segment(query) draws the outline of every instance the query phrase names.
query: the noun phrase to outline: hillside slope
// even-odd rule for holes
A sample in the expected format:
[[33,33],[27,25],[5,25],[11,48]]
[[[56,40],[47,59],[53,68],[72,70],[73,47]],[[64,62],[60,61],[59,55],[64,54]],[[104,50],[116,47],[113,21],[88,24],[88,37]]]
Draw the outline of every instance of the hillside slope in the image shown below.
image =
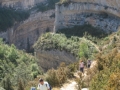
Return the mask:
[[[9,87],[6,86],[9,85],[10,87],[14,87],[14,89],[17,89],[18,88],[18,84],[19,80],[21,80],[23,84],[23,81],[25,86],[28,82],[29,81],[33,79],[39,74],[42,72],[41,68],[39,67],[38,66],[36,62],[37,61],[36,58],[31,55],[28,54],[23,51],[17,50],[15,46],[13,45],[9,46],[3,43],[1,39],[0,40],[0,86],[1,86],[7,90],[8,90]],[[11,84],[11,85],[9,84],[10,82]],[[9,90],[11,90],[10,88]]]
[[[100,53],[96,55],[96,58],[98,66],[97,69],[98,71],[94,77],[92,81],[90,86],[90,90],[94,90],[99,88],[99,90],[119,90],[120,88],[120,81],[119,83],[120,77],[119,78],[120,72],[120,31],[118,31],[107,37],[103,40],[102,41],[101,43],[103,48],[102,47],[102,52],[100,52]],[[106,47],[103,47],[104,46]]]

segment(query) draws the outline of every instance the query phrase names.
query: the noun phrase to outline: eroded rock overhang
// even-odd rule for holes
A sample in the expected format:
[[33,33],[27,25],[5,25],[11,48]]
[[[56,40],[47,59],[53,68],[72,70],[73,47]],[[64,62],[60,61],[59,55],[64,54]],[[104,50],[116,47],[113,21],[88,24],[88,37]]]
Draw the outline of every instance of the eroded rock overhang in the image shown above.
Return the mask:
[[[94,3],[92,2],[88,2],[89,0],[86,2],[85,2],[86,0],[83,2],[82,0],[78,2],[79,1],[75,0],[73,3],[73,1],[69,3],[65,4],[56,4],[56,8],[55,13],[56,11],[55,25],[55,29],[56,31],[63,28],[71,27],[77,25],[91,24],[92,26],[100,28],[107,31],[117,31],[120,25],[120,10],[118,6],[114,4],[116,6],[111,5],[111,3],[110,2],[106,3],[107,2],[103,3],[99,2],[98,4],[98,2]],[[97,1],[99,0],[94,0]],[[100,0],[102,1],[104,0]]]

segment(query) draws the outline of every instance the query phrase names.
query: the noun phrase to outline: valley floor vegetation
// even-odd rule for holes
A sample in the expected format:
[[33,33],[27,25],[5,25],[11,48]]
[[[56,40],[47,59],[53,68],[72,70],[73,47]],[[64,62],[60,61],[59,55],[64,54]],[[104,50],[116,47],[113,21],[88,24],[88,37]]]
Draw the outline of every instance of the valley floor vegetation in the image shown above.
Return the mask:
[[72,38],[67,38],[64,34],[60,34],[46,33],[47,34],[43,34],[38,40],[34,46],[35,50],[49,50],[56,49],[61,51],[63,50],[72,54],[76,57],[81,58],[85,58],[83,57],[88,58],[92,58],[93,54],[97,52],[98,52],[96,48],[93,44],[89,42],[90,41],[84,38],[80,38],[75,36],[70,37]]
[[[120,43],[119,45],[120,37],[120,31],[117,32],[112,34],[104,38],[102,38],[101,42],[98,42],[102,44],[95,44],[100,48],[102,45],[101,52],[98,52],[95,45],[91,43],[93,41],[88,40],[84,37],[81,38],[76,36],[72,36],[68,38],[63,34],[59,34],[47,33],[42,35],[34,46],[35,49],[40,50],[51,50],[53,49],[64,50],[71,53],[75,56],[79,58],[84,58],[88,59],[89,58],[93,58],[97,61],[97,65],[93,69],[88,71],[88,74],[90,74],[90,81],[86,82],[77,81],[80,88],[85,87],[89,87],[90,90],[97,90],[99,87],[99,90],[119,90],[120,88],[120,81],[119,83],[120,77],[119,78],[120,72],[120,59],[119,51]],[[36,58],[32,57],[34,56],[29,55],[22,51],[15,49],[17,48],[13,45],[9,46],[4,44],[1,40],[0,43],[0,77],[1,87],[0,88],[4,90],[15,90],[13,89],[22,90],[29,90],[31,86],[33,86],[37,87],[39,77],[41,77],[42,71],[38,66],[36,62]],[[79,63],[77,62],[66,66],[65,63],[61,63],[59,67],[56,69],[51,69],[49,70],[43,75],[45,79],[49,82],[52,87],[59,87],[69,79],[74,78],[74,72],[76,72],[78,68]],[[88,83],[88,85],[85,84]]]
[[119,53],[120,47],[120,31],[116,32],[105,38],[102,42],[103,45],[104,43],[105,47],[104,46],[102,52],[97,54],[96,57],[96,58],[98,65],[97,69],[98,71],[92,80],[90,87],[90,90],[95,90],[99,88],[99,90],[120,90],[120,51]]
[[[90,90],[119,90],[120,88],[120,76],[119,78],[120,72],[120,59],[119,55],[120,41],[120,31],[119,31],[110,35],[106,35],[102,37],[102,36],[95,40],[96,41],[96,45],[100,48],[100,52],[97,52],[97,50],[95,46],[91,43],[94,40],[86,39],[86,37],[82,37],[82,38],[75,36],[69,35],[72,37],[67,37],[63,34],[58,34],[48,33],[44,34],[39,38],[37,42],[34,46],[35,49],[42,50],[49,50],[53,49],[64,50],[71,53],[77,57],[82,58],[91,58],[92,55],[94,58],[97,62],[96,67],[92,68],[94,69],[88,71],[88,74],[90,74],[90,80],[88,81],[88,85]],[[65,79],[65,82],[69,77],[69,75],[72,76],[73,74],[74,73],[70,74],[69,72],[69,71],[72,72],[70,68],[66,68],[68,67],[67,65],[65,68],[64,63],[62,67],[58,67],[57,71],[53,69],[48,71],[48,76],[49,74],[51,76],[46,78],[51,84],[51,85],[55,86],[63,84]],[[72,66],[73,73],[77,68],[76,65],[73,64],[74,68],[74,70]],[[84,84],[84,82],[80,83],[82,81],[78,81],[78,85]],[[62,77],[63,74],[68,75],[68,76],[64,76]],[[57,85],[54,83],[56,80]],[[61,80],[58,79],[62,78],[61,79]],[[58,76],[60,75],[61,77]],[[64,70],[63,68],[64,66]],[[67,74],[68,72],[69,74]],[[64,77],[64,81],[63,79]]]
[[36,62],[37,59],[31,55],[25,53],[24,51],[19,50],[18,51],[14,45],[9,46],[3,43],[2,39],[0,39],[0,86],[3,86],[1,87],[0,88],[4,88],[6,90],[24,90],[22,89],[17,89],[21,87],[21,86],[24,87],[27,85],[28,81],[32,80],[37,77],[38,74],[42,73],[42,71],[40,67],[39,68]]

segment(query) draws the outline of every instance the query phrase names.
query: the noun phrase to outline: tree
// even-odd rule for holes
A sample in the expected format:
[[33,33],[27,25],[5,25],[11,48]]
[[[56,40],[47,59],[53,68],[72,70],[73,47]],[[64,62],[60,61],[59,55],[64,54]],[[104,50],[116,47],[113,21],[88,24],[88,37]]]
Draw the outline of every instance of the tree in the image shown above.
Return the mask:
[[21,79],[20,79],[18,83],[18,90],[24,90],[24,86]]
[[4,88],[0,87],[0,90],[6,90]]
[[12,86],[12,84],[9,77],[7,77],[4,81],[3,79],[3,83],[1,84],[3,84],[3,88],[5,88],[5,90],[14,90]]
[[81,43],[80,45],[80,49],[79,56],[82,58],[88,58],[89,56],[89,49],[87,43]]

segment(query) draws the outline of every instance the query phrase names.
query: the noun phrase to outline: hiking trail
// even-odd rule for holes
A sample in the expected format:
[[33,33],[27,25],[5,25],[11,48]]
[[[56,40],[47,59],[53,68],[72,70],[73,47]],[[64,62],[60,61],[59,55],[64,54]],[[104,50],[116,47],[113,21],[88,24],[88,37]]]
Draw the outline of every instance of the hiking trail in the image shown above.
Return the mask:
[[[77,90],[77,86],[78,86],[76,81],[74,80],[76,79],[70,79],[72,80],[69,79],[65,84],[64,83],[60,89],[52,89],[55,90]],[[92,68],[96,65],[96,61],[93,61],[90,68]],[[74,75],[76,78],[79,78],[78,72],[75,72]],[[90,90],[87,88],[83,88],[80,90]],[[86,75],[86,69],[84,75],[83,73],[85,79]]]

